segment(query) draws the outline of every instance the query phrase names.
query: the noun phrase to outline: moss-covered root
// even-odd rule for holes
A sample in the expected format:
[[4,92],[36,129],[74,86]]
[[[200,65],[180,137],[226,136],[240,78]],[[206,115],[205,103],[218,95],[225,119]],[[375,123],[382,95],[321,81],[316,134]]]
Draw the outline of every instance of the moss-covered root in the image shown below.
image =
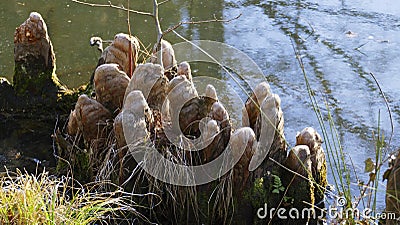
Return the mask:
[[300,145],[291,150],[285,164],[287,168],[277,167],[272,171],[267,173],[261,178],[256,179],[251,188],[246,193],[245,198],[253,204],[254,224],[267,224],[290,225],[294,224],[298,225],[311,224],[317,224],[318,218],[321,214],[314,205],[315,203],[315,186],[313,182],[312,172],[312,163],[310,157],[310,151],[306,145]]
[[[388,214],[393,213],[397,214],[395,218],[400,218],[400,154],[399,154],[391,167],[389,171],[387,187],[386,194],[386,210],[385,210]],[[392,225],[399,224],[400,222],[397,220],[386,220],[386,225]]]
[[312,164],[312,174],[313,180],[315,187],[315,200],[317,207],[323,208],[323,202],[325,191],[327,184],[327,170],[326,159],[324,151],[322,147],[322,140],[321,136],[317,133],[315,129],[310,127],[305,127],[301,132],[297,134],[296,139],[296,145],[305,145],[309,148],[310,152],[310,157]]
[[56,103],[61,101],[66,104],[61,107],[63,109],[67,108],[71,109],[73,105],[68,102],[72,101],[76,101],[76,95],[65,87],[61,85],[55,73],[56,66],[55,64],[56,60],[52,44],[48,35],[46,24],[42,17],[39,13],[32,12],[27,20],[16,29],[14,36],[14,53],[15,67],[13,79],[13,83],[15,91],[18,96],[21,103],[19,107],[26,107],[26,105],[38,106],[40,104],[48,106],[52,108],[56,108]]
[[[290,218],[290,224],[306,224],[307,221],[309,225],[310,224],[317,224],[317,217],[320,216],[320,212],[315,208],[315,184],[313,181],[314,179],[312,175],[313,166],[312,161],[310,157],[311,155],[308,146],[304,145],[300,145],[293,147],[290,152],[285,164],[289,169],[297,173],[294,173],[287,171],[284,172],[284,177],[286,178],[283,183],[287,188],[287,192],[286,196],[294,197],[290,208],[296,209],[296,213],[299,212],[299,217],[295,218]],[[306,211],[309,213],[304,216],[301,215]],[[310,211],[306,210],[310,208]]]
[[27,20],[16,29],[14,36],[14,49],[15,71],[13,79],[14,85],[16,90],[19,95],[30,95],[46,97],[53,96],[53,100],[56,100],[59,83],[55,74],[55,56],[51,42],[47,32],[47,26],[40,14],[35,12],[32,12]]
[[263,178],[257,178],[249,189],[244,192],[244,201],[238,202],[236,203],[240,206],[239,209],[240,211],[237,213],[240,217],[243,213],[240,209],[247,203],[251,203],[252,209],[252,215],[248,216],[247,221],[250,217],[253,221],[252,224],[279,224],[279,220],[275,216],[273,212],[271,213],[270,209],[280,207],[284,189],[280,179],[279,174],[274,171],[274,173],[267,173]]

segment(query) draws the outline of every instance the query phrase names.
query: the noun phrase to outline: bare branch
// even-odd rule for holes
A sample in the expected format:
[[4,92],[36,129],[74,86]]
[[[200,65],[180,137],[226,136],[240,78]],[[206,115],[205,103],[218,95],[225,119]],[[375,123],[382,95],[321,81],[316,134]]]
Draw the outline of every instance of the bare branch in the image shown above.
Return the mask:
[[196,24],[211,23],[215,22],[224,23],[228,23],[241,17],[242,15],[243,14],[239,14],[239,15],[235,17],[230,19],[224,20],[219,19],[214,16],[214,19],[207,20],[195,21],[182,21],[175,25],[169,28],[162,33],[162,37],[163,36],[167,34],[185,24]]
[[[214,19],[197,21],[182,21],[162,32],[160,21],[158,16],[159,14],[159,6],[170,1],[171,0],[164,0],[158,4],[158,0],[153,0],[153,13],[148,12],[144,12],[131,9],[128,1],[128,8],[121,6],[113,5],[110,0],[107,4],[90,3],[77,0],[70,0],[76,3],[93,7],[107,7],[125,11],[141,15],[149,16],[153,18],[155,23],[157,36],[157,39],[155,47],[154,52],[162,52],[161,39],[162,41],[163,36],[167,34],[185,24],[199,24],[216,22],[223,23],[228,23],[239,18],[242,14],[227,20],[217,19],[214,14]],[[128,31],[131,36],[130,28],[129,13],[128,15]],[[160,54],[160,61],[162,67],[162,54]]]
[[155,22],[157,37],[157,43],[156,41],[155,49],[152,50],[155,52],[159,52],[159,60],[161,67],[163,67],[162,58],[162,47],[161,42],[163,35],[158,15],[158,8],[159,4],[158,4],[157,0],[153,0],[153,17]]
[[157,44],[159,44],[162,38],[163,32],[162,33],[160,22],[158,16],[158,5],[157,0],[153,0],[153,14],[152,14],[155,21],[157,37]]
[[[132,46],[131,39],[132,41],[131,37],[132,38],[130,22],[130,14],[128,10],[127,14],[127,16],[128,30],[130,43],[129,44],[129,72],[128,76],[131,78],[133,74],[133,67],[132,63],[133,65],[132,58]],[[130,8],[130,0],[128,0],[128,9]]]
[[115,5],[112,4],[111,1],[108,1],[109,4],[102,4],[90,3],[84,2],[77,0],[73,0],[71,1],[79,4],[86,5],[93,7],[106,7],[113,8],[126,11],[137,14],[142,15],[154,17],[152,13],[139,11],[119,6]]
[[158,6],[159,6],[170,1],[171,0],[165,0],[159,3],[158,2]]

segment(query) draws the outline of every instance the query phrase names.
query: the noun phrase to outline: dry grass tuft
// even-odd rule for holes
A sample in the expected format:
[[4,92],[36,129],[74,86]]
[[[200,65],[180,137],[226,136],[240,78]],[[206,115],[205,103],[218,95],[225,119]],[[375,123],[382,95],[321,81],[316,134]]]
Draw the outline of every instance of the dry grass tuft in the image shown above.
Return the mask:
[[146,219],[136,211],[137,206],[133,200],[132,194],[124,193],[116,187],[116,191],[110,192],[103,192],[98,188],[100,184],[94,183],[85,186],[81,186],[71,178],[67,177],[58,178],[51,176],[45,171],[38,175],[32,175],[18,171],[14,174],[6,172],[0,180],[0,224],[13,224],[17,225],[32,224],[89,224],[95,222],[99,224],[107,223],[110,221],[116,221],[127,220],[126,214],[138,219]]

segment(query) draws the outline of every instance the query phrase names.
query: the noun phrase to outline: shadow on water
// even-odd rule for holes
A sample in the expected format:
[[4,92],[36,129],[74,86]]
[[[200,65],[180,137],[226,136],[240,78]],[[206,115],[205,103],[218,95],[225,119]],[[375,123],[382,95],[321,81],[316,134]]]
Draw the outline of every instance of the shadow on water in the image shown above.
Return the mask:
[[25,170],[29,172],[42,171],[45,167],[51,171],[55,164],[55,159],[53,156],[53,148],[51,135],[54,129],[54,124],[52,125],[53,120],[33,120],[29,118],[16,118],[11,117],[7,118],[0,118],[0,130],[2,131],[0,135],[0,171],[5,171],[5,165],[7,169],[14,172],[17,167],[21,170]]
[[[257,17],[260,22],[255,25],[254,20],[244,21],[243,25],[235,29],[240,30],[250,26],[258,38],[263,38],[270,43],[267,48],[246,43],[247,40],[236,42],[258,59],[257,64],[265,64],[264,69],[268,79],[274,88],[281,96],[289,142],[295,130],[300,130],[302,126],[310,126],[319,127],[311,108],[308,98],[304,80],[299,67],[296,62],[291,44],[292,39],[295,48],[302,58],[309,81],[321,108],[325,109],[324,102],[327,101],[332,112],[343,145],[346,153],[355,163],[355,169],[360,175],[360,179],[368,181],[368,173],[364,173],[364,160],[374,155],[374,142],[372,136],[378,125],[378,112],[382,112],[380,124],[386,137],[390,136],[391,128],[385,105],[376,84],[370,75],[370,71],[376,75],[394,112],[394,127],[400,126],[399,102],[400,90],[395,87],[400,87],[400,81],[395,74],[399,72],[398,65],[400,60],[398,56],[399,46],[395,37],[400,35],[400,14],[395,12],[377,11],[373,4],[382,4],[376,1],[367,7],[363,2],[348,4],[344,1],[322,1],[317,3],[308,1],[269,1],[252,0],[243,2],[241,6],[232,7],[231,11],[253,11],[253,17]],[[400,144],[398,134],[396,130],[389,150],[394,151]],[[378,205],[382,208],[384,204],[384,192],[378,196]],[[241,36],[237,35],[227,40],[233,42],[239,40]],[[353,189],[357,191],[357,179],[353,177]],[[386,1],[398,8],[400,4],[393,1]],[[386,189],[382,181],[380,185],[381,190]],[[261,55],[259,49],[263,49]],[[302,121],[297,117],[303,117]],[[326,111],[322,113],[326,116]]]
[[[331,76],[334,71],[327,73],[322,70],[323,59],[318,58],[312,48],[317,43],[321,43],[325,48],[329,50],[328,54],[334,58],[341,57],[341,64],[347,64],[353,73],[357,75],[363,82],[362,86],[367,93],[374,93],[376,98],[380,96],[376,94],[378,88],[370,75],[370,71],[362,65],[358,56],[354,56],[355,50],[349,46],[342,47],[333,40],[330,40],[317,32],[308,21],[304,21],[304,19],[314,21],[307,15],[302,15],[303,11],[307,10],[316,11],[332,15],[345,15],[355,17],[361,17],[361,20],[368,19],[382,23],[384,22],[376,19],[384,17],[380,14],[362,13],[358,13],[353,10],[349,11],[345,10],[333,11],[326,9],[319,10],[318,5],[313,4],[301,1],[266,1],[262,3],[258,1],[251,1],[246,3],[252,5],[256,5],[265,9],[264,13],[270,18],[275,20],[274,25],[278,27],[289,37],[294,41],[296,50],[300,52],[302,57],[311,69],[311,75],[317,79],[317,85],[321,85],[322,89],[321,92],[327,97],[331,104],[335,109],[335,113],[340,126],[342,126],[341,122],[346,123],[350,123],[346,119],[340,116],[341,112],[340,108],[335,107],[339,101],[332,95],[332,88],[336,88],[335,84],[331,84],[326,76]],[[395,96],[389,96],[387,100],[393,104]],[[399,26],[388,26],[386,21],[386,26],[397,30]],[[362,131],[358,135],[363,135],[367,130]],[[392,16],[392,22],[396,17]],[[348,127],[354,127],[354,124]],[[367,131],[370,132],[372,127]],[[295,15],[293,12],[297,12]]]
[[[300,53],[303,59],[309,66],[312,72],[310,75],[315,76],[317,83],[321,85],[322,89],[320,90],[325,98],[329,101],[330,105],[334,110],[338,126],[343,127],[356,127],[357,125],[341,116],[343,110],[338,105],[338,99],[332,94],[332,90],[335,86],[331,84],[329,80],[324,77],[329,75],[322,70],[322,66],[317,57],[308,48],[308,42],[312,41],[321,43],[332,52],[332,55],[337,55],[343,58],[342,63],[346,63],[349,64],[353,72],[363,79],[370,92],[376,92],[378,89],[375,83],[369,75],[369,72],[365,70],[362,65],[343,49],[335,44],[334,42],[327,40],[312,28],[311,24],[302,24],[302,10],[309,9],[315,10],[316,6],[311,8],[312,4],[308,4],[301,1],[295,1],[291,3],[287,1],[269,1],[266,3],[258,3],[252,2],[251,4],[257,5],[266,9],[265,13],[271,18],[277,19],[276,26],[279,26],[284,33],[294,41],[296,50]],[[375,128],[361,125],[364,127],[351,130],[366,139],[368,139],[367,133],[371,133]],[[298,13],[293,16],[285,13],[288,11],[294,11]],[[280,12],[279,6],[285,6]],[[322,11],[326,13],[333,13],[328,11],[324,10]]]

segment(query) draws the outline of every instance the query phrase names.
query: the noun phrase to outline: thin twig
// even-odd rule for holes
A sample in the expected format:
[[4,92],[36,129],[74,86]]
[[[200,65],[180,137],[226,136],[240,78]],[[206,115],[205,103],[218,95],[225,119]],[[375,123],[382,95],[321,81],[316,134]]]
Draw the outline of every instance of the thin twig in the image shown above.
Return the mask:
[[315,31],[314,27],[312,25],[308,20],[303,18],[307,23],[311,29],[311,33],[305,38],[304,37],[304,41],[305,41],[310,37],[313,35],[314,35]]
[[183,25],[188,24],[197,24],[208,23],[217,22],[224,23],[228,23],[232,21],[237,19],[243,15],[241,14],[239,14],[239,15],[233,18],[225,20],[217,19],[214,15],[214,19],[207,20],[195,21],[182,21],[175,25],[169,28],[162,33],[163,37],[164,36],[169,33]]
[[157,37],[157,43],[159,44],[162,38],[162,34],[163,35],[160,23],[158,16],[158,4],[157,0],[153,0],[153,14],[152,14],[155,21]]
[[117,9],[122,10],[141,15],[149,16],[153,17],[153,14],[148,12],[144,12],[131,9],[115,5],[112,4],[111,1],[108,1],[109,4],[104,4],[90,3],[84,2],[77,0],[71,0],[71,1],[79,4],[86,5],[93,7],[108,7]]
[[[360,198],[358,198],[358,200],[354,203],[354,207],[358,207],[359,203],[362,201],[364,209],[365,207],[365,202],[363,197],[365,193],[366,188],[363,188],[359,185],[358,185],[360,192]],[[357,181],[357,183],[360,184],[361,179],[359,179],[359,175],[358,177],[355,166],[351,156],[349,154],[348,156],[353,169],[355,177]]]
[[382,90],[380,85],[375,76],[371,71],[370,74],[372,78],[373,78],[383,98],[387,108],[389,115],[391,126],[391,134],[389,139],[388,146],[390,146],[391,142],[394,132],[394,125],[391,110],[387,99],[383,91]]
[[[130,14],[128,10],[127,14],[128,34],[129,32],[129,75],[128,73],[129,78],[131,78],[133,73],[132,51],[132,36],[131,31],[130,18]],[[128,9],[130,8],[130,0],[128,0]]]
[[361,50],[359,49],[361,48],[370,42],[368,40],[367,42],[362,44],[355,48],[353,49],[357,50]]
[[170,1],[171,0],[165,0],[163,1],[159,3],[158,2],[158,6],[159,6],[166,3]]
[[164,67],[162,59],[163,56],[162,51],[163,51],[161,43],[163,35],[163,34],[158,16],[158,4],[157,0],[153,0],[153,17],[155,22],[157,37],[157,41],[155,47],[156,48],[152,50],[155,52],[159,52],[159,62],[162,68],[163,67]]

